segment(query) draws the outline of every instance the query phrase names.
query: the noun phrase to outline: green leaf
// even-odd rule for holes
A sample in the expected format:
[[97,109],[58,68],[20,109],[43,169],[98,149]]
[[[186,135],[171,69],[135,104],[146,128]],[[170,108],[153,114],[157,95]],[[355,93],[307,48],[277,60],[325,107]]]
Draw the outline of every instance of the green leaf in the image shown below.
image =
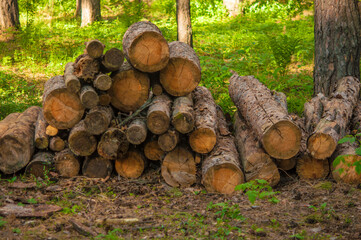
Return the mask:
[[249,201],[253,204],[254,204],[259,193],[260,192],[256,191],[250,190],[251,191],[247,191],[246,194],[248,197]]
[[361,156],[361,147],[359,147],[355,149],[355,153],[360,156]]
[[357,161],[353,163],[353,166],[355,166],[355,169],[357,174],[361,174],[361,161]]
[[353,136],[348,135],[338,141],[338,144],[347,143],[345,142],[354,143],[356,139],[354,136]]
[[343,160],[345,155],[340,155],[338,156],[337,156],[333,162],[333,167],[337,167],[340,163],[342,159]]

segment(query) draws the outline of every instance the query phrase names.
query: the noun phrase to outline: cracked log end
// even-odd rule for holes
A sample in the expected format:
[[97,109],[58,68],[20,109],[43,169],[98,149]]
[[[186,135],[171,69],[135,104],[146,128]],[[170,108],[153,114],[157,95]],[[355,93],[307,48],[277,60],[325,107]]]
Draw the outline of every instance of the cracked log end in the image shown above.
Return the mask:
[[329,134],[321,133],[316,133],[312,135],[311,135],[307,143],[308,150],[313,157],[317,159],[325,159],[331,156],[335,150],[337,146],[337,143],[334,138],[332,138]]
[[326,178],[328,175],[330,170],[329,169],[329,165],[327,160],[319,160],[312,157],[308,155],[305,155],[297,161],[296,171],[298,175],[301,179],[319,179]]
[[209,128],[199,128],[192,132],[189,138],[189,143],[191,147],[195,152],[205,154],[205,153],[209,153],[214,147],[217,141],[217,139],[216,134],[214,130]]

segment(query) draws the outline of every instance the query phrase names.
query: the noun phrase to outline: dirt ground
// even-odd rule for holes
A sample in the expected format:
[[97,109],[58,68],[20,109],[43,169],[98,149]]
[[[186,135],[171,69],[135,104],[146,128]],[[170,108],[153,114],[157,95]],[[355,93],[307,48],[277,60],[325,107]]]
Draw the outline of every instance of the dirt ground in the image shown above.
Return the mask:
[[361,192],[359,187],[336,183],[331,179],[312,181],[299,180],[293,172],[283,174],[281,183],[272,190],[280,192],[276,195],[279,202],[274,204],[267,199],[257,199],[253,205],[242,191],[238,191],[229,196],[207,193],[199,182],[190,188],[182,189],[169,187],[160,176],[160,166],[153,163],[140,179],[130,180],[114,176],[107,180],[78,177],[69,179],[59,178],[53,175],[47,181],[31,179],[22,175],[1,177],[0,186],[0,208],[10,204],[32,207],[42,204],[61,206],[61,210],[47,217],[39,218],[30,217],[23,218],[12,215],[0,217],[0,239],[349,239],[361,239]]

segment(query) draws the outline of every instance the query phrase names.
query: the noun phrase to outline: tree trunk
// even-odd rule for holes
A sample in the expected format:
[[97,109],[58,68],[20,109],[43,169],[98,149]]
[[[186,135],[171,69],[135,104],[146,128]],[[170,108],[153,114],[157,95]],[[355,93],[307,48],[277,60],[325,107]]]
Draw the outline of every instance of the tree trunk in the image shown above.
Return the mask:
[[0,29],[7,29],[11,28],[18,29],[20,26],[19,15],[19,11],[18,4],[17,0],[2,0],[0,3]]
[[96,75],[99,73],[100,67],[99,61],[96,60],[92,58],[89,55],[85,54],[84,55],[80,55],[75,63],[74,75],[79,78],[89,83],[92,83]]
[[90,178],[105,178],[110,177],[111,174],[113,170],[113,165],[111,161],[107,159],[105,159],[99,156],[94,156],[96,157],[86,157],[85,161],[83,162],[82,171],[83,175]]
[[80,91],[80,100],[82,104],[85,108],[89,109],[93,108],[97,106],[99,102],[99,97],[97,93],[94,88],[88,85],[86,85],[82,87]]
[[126,132],[127,140],[132,144],[138,145],[142,143],[146,140],[147,134],[148,129],[147,128],[145,119],[136,119],[132,121],[127,128]]
[[130,149],[123,158],[117,158],[115,162],[115,168],[118,174],[123,177],[128,178],[137,178],[141,176],[147,165],[147,161],[146,159],[140,151],[135,149]]
[[114,48],[107,50],[106,52],[102,58],[102,64],[105,68],[107,73],[108,72],[112,72],[120,69],[124,61],[124,56],[123,52],[120,49]]
[[170,114],[172,102],[170,98],[166,95],[165,94],[158,96],[154,97],[153,101],[148,110],[147,115],[147,126],[150,131],[155,134],[162,134],[166,132],[169,128],[170,124]]
[[179,138],[180,138],[179,134],[176,130],[172,129],[170,129],[165,133],[163,134],[158,137],[158,144],[161,149],[165,152],[167,152],[171,151],[176,147],[180,140]]
[[86,130],[84,120],[82,120],[76,125],[71,129],[68,140],[69,147],[73,153],[77,155],[78,156],[89,156],[96,150],[97,146],[97,141],[95,137]]
[[16,172],[26,166],[30,160],[33,154],[35,149],[35,145],[34,140],[35,129],[34,125],[37,120],[39,112],[41,111],[41,107],[30,107],[17,117],[17,120],[13,119],[13,121],[8,123],[8,128],[0,134],[0,171],[6,174],[12,174]]
[[168,64],[169,58],[169,47],[167,42],[159,29],[154,23],[143,21],[132,24],[125,33],[123,37],[123,50],[126,58],[128,62],[132,64],[133,67],[143,72],[154,72],[158,71],[162,69]]
[[108,128],[110,124],[114,114],[112,108],[108,106],[109,107],[101,106],[96,106],[89,111],[84,119],[85,129],[91,134],[95,135],[99,135],[105,132]]
[[35,134],[34,138],[35,142],[35,147],[39,149],[44,149],[48,147],[49,143],[49,139],[47,135],[46,136],[46,131],[47,123],[44,117],[43,113],[42,109],[38,115],[38,118],[35,124]]
[[124,157],[124,156],[128,150],[129,146],[129,142],[127,140],[125,133],[121,130],[117,128],[109,128],[102,136],[98,144],[97,149],[99,155],[107,159],[113,159],[120,158]]
[[315,0],[315,16],[314,20],[315,24],[314,30],[315,40],[315,57],[314,80],[314,94],[322,93],[326,96],[331,95],[335,88],[339,79],[346,76],[353,76],[360,79],[360,57],[361,43],[360,28],[361,30],[360,15],[357,5],[357,1],[353,0]]
[[81,9],[82,9],[81,4],[82,0],[76,0],[76,6],[75,17],[81,17],[82,14]]
[[192,95],[190,94],[184,97],[179,97],[174,100],[173,106],[172,117],[172,121],[171,119],[172,124],[176,130],[183,134],[190,133],[194,128],[194,115],[193,104]]
[[61,177],[73,177],[78,175],[80,170],[80,162],[77,156],[75,156],[73,152],[68,148],[60,152],[56,153],[55,158],[55,168]]
[[165,90],[171,95],[176,96],[184,96],[192,92],[198,85],[201,79],[201,68],[199,59],[197,55],[193,49],[188,45],[182,42],[175,41],[169,44],[170,57],[168,65],[160,71],[160,82]]
[[268,88],[252,76],[239,76],[238,74],[234,73],[230,80],[229,93],[232,100],[246,121],[248,126],[251,126],[260,142],[261,142],[266,152],[272,157],[279,159],[290,159],[298,153],[300,148],[301,132],[299,128],[292,122],[288,115],[287,111],[283,108],[281,104],[276,101]]
[[54,154],[53,154],[49,152],[39,152],[33,156],[32,159],[28,165],[26,166],[25,173],[31,175],[35,176],[36,178],[41,177],[39,178],[45,179],[45,176],[49,177],[48,175],[49,171],[53,168],[54,164]]
[[81,0],[81,27],[87,26],[87,25],[92,23],[100,19],[101,17],[101,11],[100,0]]
[[193,39],[192,35],[191,18],[190,4],[190,0],[177,0],[176,2],[176,6],[177,34],[177,40],[183,42],[187,44],[193,48]]
[[61,138],[59,136],[55,136],[50,139],[49,149],[55,152],[59,152],[65,149],[66,145],[65,141]]
[[234,138],[229,131],[224,115],[220,107],[217,107],[217,143],[212,151],[203,161],[202,166],[202,184],[204,185],[208,192],[216,192],[224,194],[230,194],[234,192],[236,186],[244,182],[244,177],[243,173],[240,168],[239,157],[237,150],[235,145]]
[[103,54],[103,50],[104,52],[105,45],[98,40],[92,40],[86,43],[86,54],[88,54],[91,58],[95,59],[100,58]]
[[70,92],[77,93],[80,91],[81,85],[80,81],[79,80],[74,74],[74,63],[70,62],[66,64],[64,74],[64,78],[65,84],[67,88]]
[[109,90],[112,84],[112,80],[110,76],[105,74],[100,74],[98,75],[97,75],[93,83],[93,86],[97,89],[102,90],[100,91],[105,91]]
[[47,122],[54,127],[58,129],[67,129],[71,128],[80,121],[82,117],[84,112],[84,108],[80,101],[79,96],[71,92],[67,89],[62,76],[55,76],[46,82],[44,86],[43,105],[43,110],[44,116]]
[[155,139],[146,142],[144,148],[144,153],[147,159],[154,161],[159,161],[163,159],[165,153],[164,152],[160,147],[157,139]]

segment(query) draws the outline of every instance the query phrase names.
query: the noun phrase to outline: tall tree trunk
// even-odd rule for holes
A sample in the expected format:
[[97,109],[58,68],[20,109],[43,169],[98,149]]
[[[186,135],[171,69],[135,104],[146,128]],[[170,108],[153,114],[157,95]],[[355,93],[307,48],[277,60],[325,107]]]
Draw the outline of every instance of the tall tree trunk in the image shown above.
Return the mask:
[[75,17],[81,17],[82,11],[81,12],[82,7],[82,3],[81,5],[82,0],[76,0],[76,8]]
[[177,40],[186,43],[192,47],[193,47],[192,29],[191,25],[190,4],[190,0],[177,0],[176,4],[177,8],[177,15],[176,13],[177,19]]
[[100,0],[81,0],[81,17],[82,21],[81,26],[83,27],[94,22],[95,21],[100,19],[101,17]]
[[21,27],[20,26],[19,15],[19,11],[18,4],[17,0],[1,0],[0,3],[0,29],[17,28]]
[[337,82],[341,77],[349,76],[360,77],[360,55],[361,43],[360,30],[361,26],[360,19],[360,14],[356,0],[315,0],[315,16],[314,20],[315,24],[314,30],[315,40],[315,57],[314,80],[314,94],[322,93],[328,96],[333,92]]

